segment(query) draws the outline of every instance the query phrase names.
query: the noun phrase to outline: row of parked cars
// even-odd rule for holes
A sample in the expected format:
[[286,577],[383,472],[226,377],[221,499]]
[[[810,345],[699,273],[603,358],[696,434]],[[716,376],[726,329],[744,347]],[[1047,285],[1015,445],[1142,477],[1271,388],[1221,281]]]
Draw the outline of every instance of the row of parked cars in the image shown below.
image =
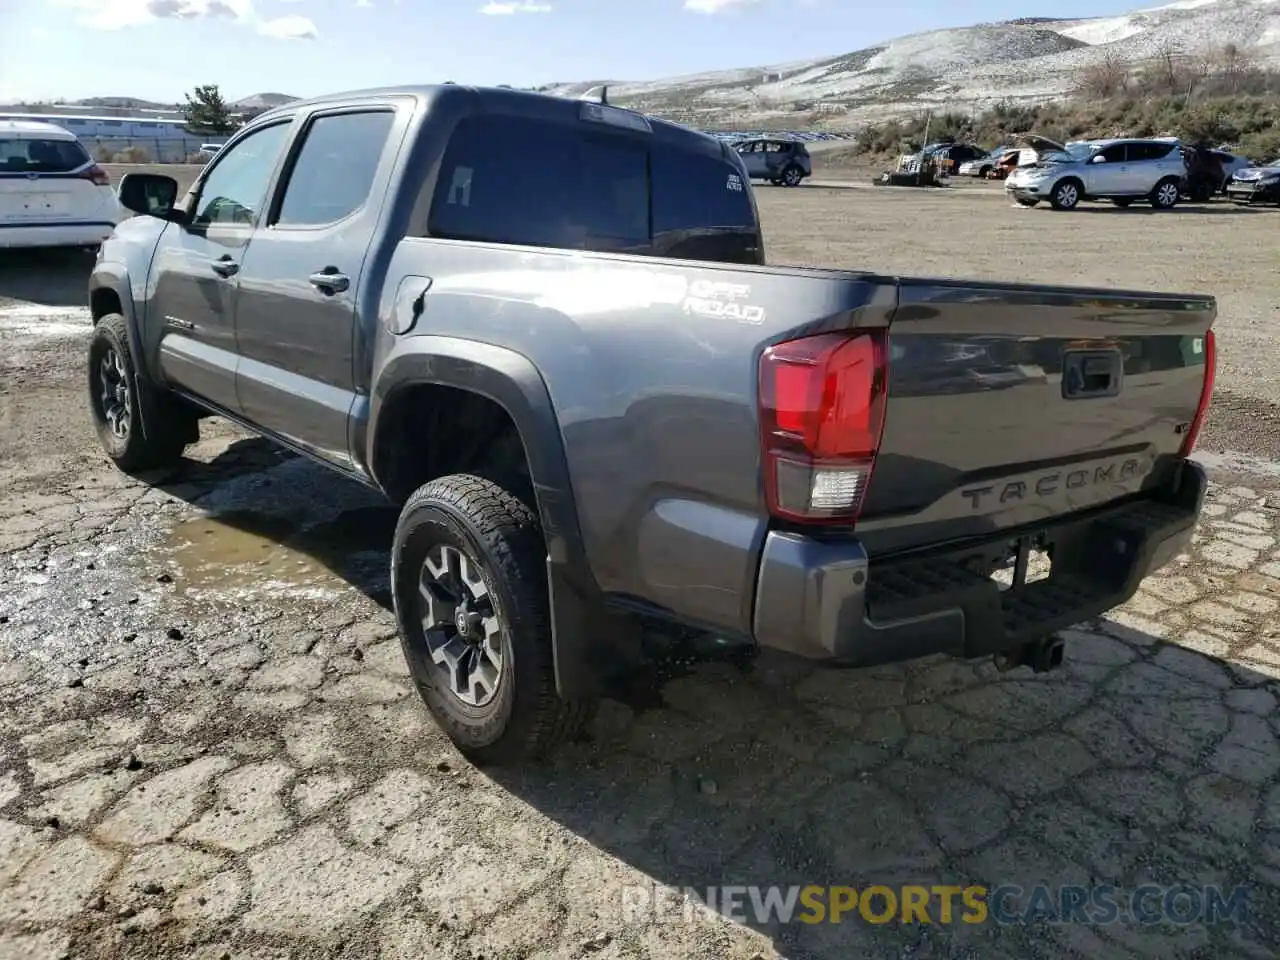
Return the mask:
[[1280,203],[1280,159],[1262,165],[1227,150],[1187,144],[1175,138],[1120,138],[1074,141],[1064,144],[1036,135],[1025,135],[1012,145],[986,151],[968,144],[934,145],[934,150],[948,153],[949,165],[956,175],[1004,180],[1007,194],[1019,205],[1033,207],[1045,202],[1057,210],[1069,210],[1086,200],[1109,201],[1120,207],[1146,202],[1159,209],[1170,209],[1184,199],[1203,202],[1221,194],[1238,203]]

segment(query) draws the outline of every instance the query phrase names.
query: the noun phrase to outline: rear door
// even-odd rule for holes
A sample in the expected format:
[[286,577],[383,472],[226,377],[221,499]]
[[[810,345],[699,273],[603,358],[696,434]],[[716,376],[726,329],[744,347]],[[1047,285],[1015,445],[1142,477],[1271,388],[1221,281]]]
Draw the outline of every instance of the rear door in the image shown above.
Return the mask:
[[865,527],[877,550],[990,532],[1045,520],[1130,495],[1167,480],[1198,404],[1206,365],[1205,335],[1215,316],[1212,299],[1169,295],[991,285],[904,279],[890,330],[889,387],[885,429],[859,532]]
[[233,412],[239,412],[235,376],[238,359],[234,320],[242,259],[265,204],[268,188],[283,154],[292,123],[290,118],[259,128],[241,137],[213,160],[186,200],[194,216],[187,225],[171,225],[164,231],[153,260],[150,278],[155,290],[149,307],[148,324],[160,328],[159,365],[167,381]]
[[764,142],[756,141],[740,146],[738,151],[742,157],[749,177],[756,179],[765,179],[768,175],[768,168]]
[[104,174],[96,165],[83,146],[76,139],[42,136],[24,131],[7,133],[0,126],[0,228],[89,225],[111,228],[116,220],[113,197]]
[[251,241],[240,269],[235,331],[239,348],[238,397],[247,418],[339,466],[350,467],[349,415],[359,393],[355,378],[356,312],[365,260],[405,124],[393,106],[366,106],[322,111],[311,116],[299,136],[280,178],[281,188]]

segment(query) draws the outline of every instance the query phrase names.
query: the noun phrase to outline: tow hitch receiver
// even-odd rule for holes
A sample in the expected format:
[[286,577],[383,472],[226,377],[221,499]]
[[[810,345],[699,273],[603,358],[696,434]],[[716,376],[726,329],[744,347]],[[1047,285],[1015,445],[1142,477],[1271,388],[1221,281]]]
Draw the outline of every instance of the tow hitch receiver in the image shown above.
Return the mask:
[[1010,651],[995,654],[993,659],[998,670],[1005,672],[1021,666],[1030,666],[1035,673],[1044,673],[1062,667],[1065,649],[1065,641],[1059,636],[1055,634],[1020,646]]

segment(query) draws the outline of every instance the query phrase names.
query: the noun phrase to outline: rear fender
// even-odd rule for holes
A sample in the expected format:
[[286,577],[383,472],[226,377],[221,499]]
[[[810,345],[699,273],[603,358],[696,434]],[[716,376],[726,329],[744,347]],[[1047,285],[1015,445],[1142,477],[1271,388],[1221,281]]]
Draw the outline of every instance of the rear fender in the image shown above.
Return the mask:
[[600,694],[606,680],[635,666],[642,657],[639,626],[605,609],[599,588],[587,562],[559,424],[545,382],[529,358],[505,348],[451,337],[419,336],[403,339],[377,375],[372,397],[365,460],[379,487],[386,488],[378,472],[376,453],[381,415],[400,391],[423,385],[447,386],[480,394],[503,408],[515,425],[524,448],[547,549],[546,559],[556,681],[559,694],[569,700]]

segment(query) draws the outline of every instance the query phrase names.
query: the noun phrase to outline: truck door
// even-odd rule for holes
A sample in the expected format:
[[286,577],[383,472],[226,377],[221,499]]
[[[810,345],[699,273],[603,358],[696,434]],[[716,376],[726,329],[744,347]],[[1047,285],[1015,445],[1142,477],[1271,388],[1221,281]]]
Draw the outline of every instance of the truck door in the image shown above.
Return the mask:
[[235,380],[237,362],[234,319],[242,263],[255,223],[263,211],[269,185],[287,141],[292,117],[247,133],[213,160],[186,200],[195,209],[190,223],[166,227],[157,248],[150,275],[156,287],[148,313],[150,328],[159,331],[159,365],[164,378],[172,384],[234,412],[239,412]]
[[[359,291],[365,257],[379,217],[397,148],[407,122],[389,105],[326,109],[308,117],[288,157],[272,207],[254,235],[241,269],[235,329],[241,355],[237,384],[241,408],[249,419],[299,446],[338,465],[350,468],[349,416],[360,395],[367,396],[367,385],[356,382],[357,344],[367,342],[357,328],[357,307],[363,305]],[[376,305],[369,304],[366,321],[376,323]]]

